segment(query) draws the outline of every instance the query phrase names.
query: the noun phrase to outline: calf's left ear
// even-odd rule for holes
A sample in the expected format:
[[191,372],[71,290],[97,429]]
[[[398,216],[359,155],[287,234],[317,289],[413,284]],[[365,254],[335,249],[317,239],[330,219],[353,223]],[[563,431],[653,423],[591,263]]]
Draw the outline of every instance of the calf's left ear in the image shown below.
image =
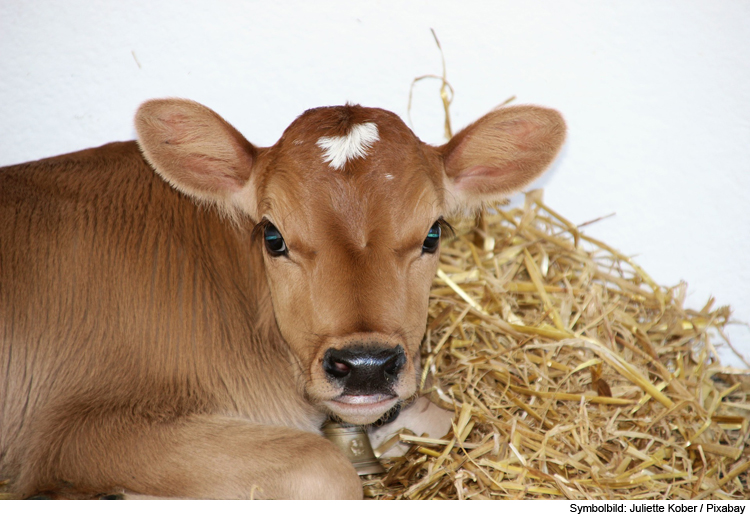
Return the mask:
[[144,102],[137,111],[135,122],[139,145],[145,158],[162,178],[179,191],[200,201],[213,205],[231,217],[236,217],[239,212],[243,212],[254,218],[256,208],[254,186],[252,175],[260,150],[246,140],[239,132],[212,110],[193,101],[182,99],[158,99]]
[[560,150],[565,137],[565,123],[558,111],[532,106],[513,106],[497,110],[483,117],[457,134],[445,145],[438,149],[443,158],[446,177],[444,183],[446,190],[445,205],[447,214],[469,213],[480,208],[485,203],[498,201],[523,188],[544,172]]

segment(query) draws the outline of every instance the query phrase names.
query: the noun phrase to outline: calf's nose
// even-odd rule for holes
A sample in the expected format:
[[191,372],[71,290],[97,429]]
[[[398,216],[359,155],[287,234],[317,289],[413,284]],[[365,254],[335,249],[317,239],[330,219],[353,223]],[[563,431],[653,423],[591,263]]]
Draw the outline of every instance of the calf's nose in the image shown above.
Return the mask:
[[393,384],[398,378],[399,374],[406,363],[406,356],[402,347],[398,346],[388,349],[369,347],[354,347],[342,349],[328,349],[324,357],[323,368],[329,377],[344,386],[344,394],[364,394],[391,393]]

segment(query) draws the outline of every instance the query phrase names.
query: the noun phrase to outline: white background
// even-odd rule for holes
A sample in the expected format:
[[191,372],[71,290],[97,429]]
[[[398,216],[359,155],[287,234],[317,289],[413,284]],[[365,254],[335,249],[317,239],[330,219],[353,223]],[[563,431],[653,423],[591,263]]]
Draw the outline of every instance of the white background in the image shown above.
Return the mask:
[[[353,102],[390,109],[406,119],[408,88],[414,76],[441,73],[440,57],[429,30],[434,27],[442,43],[456,97],[452,109],[455,126],[463,127],[512,95],[521,103],[535,103],[561,109],[569,124],[569,139],[559,161],[534,187],[544,186],[546,203],[577,224],[616,212],[615,216],[586,228],[586,232],[630,254],[662,285],[689,282],[688,306],[699,308],[713,295],[719,304],[732,304],[736,320],[750,322],[750,242],[747,206],[750,201],[750,2],[739,0],[621,1],[584,0],[520,2],[509,0],[487,2],[326,0],[273,2],[202,0],[178,1],[131,0],[1,0],[0,5],[0,166],[133,138],[132,114],[143,99],[167,96],[191,97],[215,109],[259,146],[271,145],[296,116],[309,107]],[[424,81],[416,90],[412,121],[417,134],[430,143],[441,143],[442,117],[437,81]],[[750,328],[734,324],[729,331],[735,347],[750,357]],[[736,357],[724,348],[724,362],[740,364]]]

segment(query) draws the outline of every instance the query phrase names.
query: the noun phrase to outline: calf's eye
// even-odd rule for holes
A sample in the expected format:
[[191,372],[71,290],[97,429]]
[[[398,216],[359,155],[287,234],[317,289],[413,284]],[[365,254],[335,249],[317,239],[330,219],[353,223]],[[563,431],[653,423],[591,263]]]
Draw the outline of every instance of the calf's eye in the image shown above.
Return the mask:
[[441,235],[441,227],[439,222],[435,222],[428,232],[428,234],[423,243],[422,250],[423,253],[435,253],[438,248]]
[[284,240],[280,232],[274,225],[269,222],[266,225],[264,229],[264,237],[266,250],[273,258],[287,254],[288,250]]

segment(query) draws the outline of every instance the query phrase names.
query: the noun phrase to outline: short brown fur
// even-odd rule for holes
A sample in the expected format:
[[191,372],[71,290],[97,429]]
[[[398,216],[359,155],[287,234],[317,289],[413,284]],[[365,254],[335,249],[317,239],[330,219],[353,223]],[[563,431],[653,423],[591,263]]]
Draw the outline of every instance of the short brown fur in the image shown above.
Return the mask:
[[[0,170],[0,478],[11,478],[10,489],[27,496],[46,490],[80,497],[120,491],[146,495],[213,498],[361,498],[359,480],[346,458],[318,433],[327,414],[363,424],[376,420],[384,409],[337,404],[340,389],[321,368],[325,350],[362,344],[403,348],[409,361],[393,385],[394,401],[408,399],[415,391],[430,286],[438,258],[420,249],[431,225],[441,216],[480,205],[483,200],[518,188],[543,171],[562,144],[564,126],[558,113],[526,106],[510,117],[523,138],[510,141],[502,130],[502,109],[481,120],[440,150],[421,143],[395,115],[378,109],[339,107],[311,110],[296,120],[273,148],[255,148],[215,113],[189,100],[158,100],[145,103],[135,119],[140,142],[118,143]],[[364,158],[351,159],[340,172],[325,165],[316,142],[322,136],[345,136],[353,123],[376,122],[380,137]],[[492,183],[499,161],[492,146],[500,135],[526,153],[522,164],[511,146],[503,155],[506,163],[525,167],[507,182]],[[289,250],[287,257],[270,257],[254,228],[261,220],[273,222],[283,235]],[[541,152],[529,162],[529,150]]]

